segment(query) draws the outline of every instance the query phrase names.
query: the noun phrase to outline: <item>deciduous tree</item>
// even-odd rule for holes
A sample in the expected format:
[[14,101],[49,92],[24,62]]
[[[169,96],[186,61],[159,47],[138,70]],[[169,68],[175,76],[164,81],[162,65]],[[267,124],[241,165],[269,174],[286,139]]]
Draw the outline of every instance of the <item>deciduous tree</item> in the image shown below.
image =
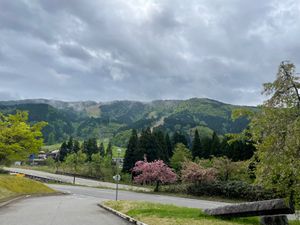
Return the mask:
[[82,151],[78,151],[80,152],[68,154],[65,160],[65,164],[70,167],[73,173],[73,184],[75,184],[75,181],[76,175],[78,172],[79,166],[82,165],[83,165],[87,158],[86,153],[85,155]]
[[92,154],[91,159],[90,165],[91,165],[93,171],[93,175],[98,178],[101,178],[102,174],[102,168],[103,164],[101,155],[99,154],[101,153],[94,153],[96,154]]
[[186,148],[186,146],[184,144],[180,143],[178,143],[175,147],[174,153],[171,159],[170,163],[173,169],[176,169],[174,170],[179,171],[181,169],[182,165],[183,162],[187,160],[191,160],[192,159],[192,155],[190,150]]
[[[289,62],[282,62],[279,67],[278,73],[274,82],[264,84],[264,93],[270,97],[261,107],[259,112],[250,114],[251,121],[248,132],[250,132],[257,148],[257,155],[259,162],[257,165],[256,174],[257,182],[262,184],[268,187],[275,188],[289,195],[292,203],[294,200],[294,196],[300,196],[300,99],[299,90],[300,86],[299,79],[295,72],[295,66]],[[235,115],[245,115],[245,112],[238,111]],[[298,205],[300,200],[298,198]]]
[[41,130],[48,123],[41,122],[31,125],[28,122],[28,113],[19,111],[14,115],[5,115],[0,112],[0,164],[9,164],[14,161],[19,160],[24,160],[28,158],[30,154],[37,154],[39,150],[43,143],[42,133]]
[[159,185],[162,184],[169,183],[173,183],[175,182],[177,178],[176,174],[172,171],[172,169],[167,166],[162,160],[156,160],[152,162],[142,161],[140,161],[136,162],[134,169],[133,167],[133,172],[140,175],[135,176],[134,178],[134,182],[143,184],[147,183],[151,184],[155,183],[156,185],[154,192],[159,190]]
[[181,177],[183,181],[193,183],[199,184],[200,183],[209,183],[215,181],[217,173],[215,169],[211,168],[205,168],[194,162],[191,161],[187,161],[183,163],[183,164],[181,172]]

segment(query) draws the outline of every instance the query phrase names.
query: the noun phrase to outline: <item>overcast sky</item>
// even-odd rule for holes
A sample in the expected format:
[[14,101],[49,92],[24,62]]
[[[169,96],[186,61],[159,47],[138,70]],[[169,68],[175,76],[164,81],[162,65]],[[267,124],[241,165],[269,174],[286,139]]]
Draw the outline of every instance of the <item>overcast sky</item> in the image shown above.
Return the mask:
[[155,99],[184,99],[194,97],[206,97],[233,104],[255,105],[262,102],[262,83],[274,80],[280,61],[288,59],[300,67],[300,0],[247,0],[97,0],[0,0],[0,100],[35,98],[43,98],[67,100],[88,100],[105,101],[126,99],[147,101]]

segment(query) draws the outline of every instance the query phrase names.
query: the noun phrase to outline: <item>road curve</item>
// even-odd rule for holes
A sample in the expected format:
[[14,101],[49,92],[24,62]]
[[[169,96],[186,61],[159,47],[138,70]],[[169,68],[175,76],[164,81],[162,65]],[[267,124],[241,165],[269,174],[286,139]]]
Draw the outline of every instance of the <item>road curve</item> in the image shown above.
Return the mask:
[[[194,199],[162,195],[151,194],[126,191],[120,190],[118,196],[120,200],[138,200],[154,202],[162,203],[167,204],[173,204],[175,205],[202,209],[211,208],[228,205],[229,203],[210,201]],[[94,188],[90,187],[77,186],[65,185],[49,184],[47,185],[56,190],[79,196],[88,196],[98,198],[99,202],[105,200],[115,200],[115,190],[107,189]]]
[[[27,169],[19,168],[8,167],[4,167],[4,169],[10,172],[22,173],[25,174],[38,177],[43,178],[59,181],[72,184],[73,182],[73,177],[71,176],[56,174],[40,171]],[[77,185],[81,185],[93,187],[97,187],[114,188],[116,184],[108,182],[103,182],[91,179],[80,178],[76,178],[76,183]],[[141,191],[149,191],[151,190],[147,188],[130,185],[119,184],[119,188],[128,190]]]
[[0,209],[0,225],[128,225],[129,223],[109,212],[97,206],[99,199],[94,197],[73,195],[66,195],[62,196],[57,196],[39,197],[29,198],[18,201]]
[[[25,198],[0,209],[0,225],[85,225],[125,225],[129,223],[97,206],[98,203],[107,200],[115,200],[115,191],[110,189],[103,189],[88,187],[67,185],[47,184],[50,187],[59,191],[69,193],[69,195],[65,195],[42,197]],[[119,199],[126,200],[140,200],[154,202],[165,203],[196,208],[213,208],[219,206],[226,205],[226,203],[208,201],[159,195],[132,192],[131,191],[119,191]]]

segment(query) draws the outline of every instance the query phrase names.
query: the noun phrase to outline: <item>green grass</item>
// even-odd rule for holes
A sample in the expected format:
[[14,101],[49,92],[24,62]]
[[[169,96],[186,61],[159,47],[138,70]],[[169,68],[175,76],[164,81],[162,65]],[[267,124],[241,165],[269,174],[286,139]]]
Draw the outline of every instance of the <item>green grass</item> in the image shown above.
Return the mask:
[[[50,145],[46,145],[42,147],[42,150],[46,152],[50,152],[54,150],[60,149],[62,143],[55,143],[57,144]],[[118,154],[117,150],[120,149],[122,150],[120,156],[120,157],[124,157],[126,148],[115,146],[113,144],[112,149],[113,153],[113,157],[117,157],[118,155]],[[109,139],[107,138],[96,141],[97,142],[99,146],[102,141],[104,145],[105,150],[107,148],[109,141]],[[80,143],[81,146],[83,142],[83,141],[79,141]]]
[[44,194],[55,193],[55,191],[43,184],[39,182],[28,179],[23,177],[19,177],[10,175],[0,175],[0,201],[5,199],[8,198],[20,195],[29,194]]
[[60,149],[60,147],[62,143],[59,143],[51,145],[46,145],[41,148],[41,150],[45,151],[46,152],[51,152],[51,151]]
[[[201,210],[195,208],[179,207],[174,205],[153,203],[148,202],[134,201],[108,201],[104,203],[104,204],[114,209],[130,216],[137,219],[150,225],[154,225],[158,224],[163,225],[222,225],[259,225],[259,217],[244,218],[226,219],[221,219],[205,215]],[[300,225],[299,221],[294,221],[289,223],[292,225]]]
[[19,168],[33,170],[45,172],[51,173],[55,173],[56,172],[56,168],[55,167],[51,167],[46,165],[42,165],[32,166],[27,165],[24,165],[20,166],[15,166],[13,167]]

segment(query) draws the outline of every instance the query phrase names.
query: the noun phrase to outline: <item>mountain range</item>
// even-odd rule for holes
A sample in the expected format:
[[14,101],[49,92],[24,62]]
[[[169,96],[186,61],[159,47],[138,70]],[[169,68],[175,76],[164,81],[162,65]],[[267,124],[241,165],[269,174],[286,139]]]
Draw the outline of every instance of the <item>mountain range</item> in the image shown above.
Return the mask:
[[255,107],[233,105],[224,103],[210,99],[202,98],[192,98],[187,100],[158,100],[150,102],[126,101],[99,102],[87,101],[70,102],[44,99],[32,99],[12,101],[0,101],[0,112],[5,113],[14,113],[18,110],[28,111],[29,115],[29,121],[32,123],[39,121],[45,121],[49,123],[43,130],[44,137],[46,144],[52,144],[64,141],[70,136],[76,137],[80,139],[84,139],[94,137],[102,139],[109,138],[113,141],[115,145],[125,146],[133,128],[139,131],[148,127],[152,129],[160,129],[171,134],[177,131],[179,131],[191,136],[196,128],[199,130],[201,136],[210,136],[214,130],[219,135],[223,135],[227,133],[236,133],[240,132],[247,126],[248,122],[244,117],[235,121],[231,121],[231,114],[233,110],[241,107],[255,110]]

